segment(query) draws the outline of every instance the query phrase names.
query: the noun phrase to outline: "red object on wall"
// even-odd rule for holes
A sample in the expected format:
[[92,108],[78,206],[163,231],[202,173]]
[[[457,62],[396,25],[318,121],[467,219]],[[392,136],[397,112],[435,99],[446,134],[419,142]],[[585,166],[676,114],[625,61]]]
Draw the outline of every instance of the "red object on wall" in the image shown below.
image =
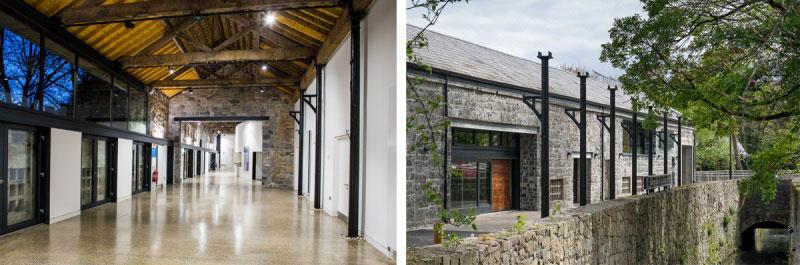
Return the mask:
[[152,174],[152,181],[157,183],[158,181],[158,171],[156,170],[154,170]]

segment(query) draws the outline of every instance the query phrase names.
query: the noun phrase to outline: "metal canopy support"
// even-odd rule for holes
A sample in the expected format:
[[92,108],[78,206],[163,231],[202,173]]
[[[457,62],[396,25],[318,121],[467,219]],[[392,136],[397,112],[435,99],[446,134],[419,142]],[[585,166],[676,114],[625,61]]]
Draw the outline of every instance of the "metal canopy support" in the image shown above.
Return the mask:
[[[648,144],[648,176],[652,176],[653,174],[653,162],[655,135],[655,129],[647,130],[649,143]],[[648,115],[652,117],[653,112],[652,107],[648,107]],[[647,186],[647,179],[645,179],[645,186]],[[650,192],[649,190],[645,192]]]
[[295,119],[298,123],[299,128],[298,131],[299,144],[298,148],[299,152],[298,161],[298,182],[297,195],[302,197],[303,193],[303,180],[304,148],[304,137],[305,125],[304,127],[305,105],[301,100],[300,105],[300,110],[296,112],[300,115],[299,119]]
[[292,120],[295,120],[298,125],[300,125],[300,121],[297,115],[298,113],[299,115],[299,111],[289,111],[289,115],[294,119]]
[[609,169],[609,199],[615,199],[616,177],[616,160],[617,156],[616,151],[616,120],[615,93],[617,89],[617,86],[612,87],[608,85],[608,89],[610,94],[610,129],[607,125],[609,131],[610,139],[609,138],[610,144]]
[[323,65],[315,65],[316,69],[316,76],[317,80],[316,85],[316,95],[314,95],[316,102],[316,109],[309,101],[309,105],[316,114],[315,123],[315,164],[314,187],[314,209],[322,209],[321,187],[322,161],[322,140],[323,98],[323,89],[322,75]]
[[580,168],[579,167],[580,183],[579,187],[580,189],[580,205],[584,206],[588,204],[588,200],[589,188],[587,184],[587,162],[586,151],[587,147],[586,132],[586,80],[589,75],[587,71],[582,76],[579,72],[576,76],[580,78],[580,123],[579,127],[580,133],[580,156],[579,160]]
[[359,236],[359,207],[360,179],[360,135],[361,127],[360,123],[361,113],[361,68],[360,70],[361,59],[360,55],[361,51],[360,35],[361,31],[360,24],[363,14],[353,12],[351,16],[351,29],[350,33],[351,41],[351,71],[350,94],[351,98],[350,121],[350,131],[351,135],[350,140],[349,175],[349,195],[348,218],[348,231],[347,236],[352,238]]
[[[549,60],[553,58],[551,52],[544,56],[540,51],[537,56],[541,61],[541,94],[538,96],[527,96],[523,97],[523,101],[528,107],[532,109],[539,120],[541,128],[540,137],[541,154],[540,159],[540,173],[541,177],[540,182],[540,211],[542,219],[548,217],[550,212],[549,207],[549,118]],[[541,111],[537,110],[535,104],[536,100],[541,100]]]
[[[302,100],[307,104],[308,104],[314,113],[317,113],[317,106],[319,105],[318,101],[316,105],[312,103],[311,98],[316,99],[318,95],[314,94],[310,94],[312,95],[304,95],[302,96]],[[319,84],[316,86],[321,86],[321,84]],[[316,93],[320,94],[318,89],[318,92]]]
[[663,127],[662,131],[663,137],[662,141],[663,141],[663,149],[664,154],[663,159],[663,174],[668,174],[668,142],[669,138],[668,133],[668,118],[666,113],[663,118]]
[[678,186],[682,186],[682,138],[681,140],[682,134],[682,125],[681,121],[682,117],[678,115],[677,120],[678,126],[677,135],[678,133],[676,146],[678,147],[677,151],[678,157],[678,169],[678,174],[677,172],[678,178]]

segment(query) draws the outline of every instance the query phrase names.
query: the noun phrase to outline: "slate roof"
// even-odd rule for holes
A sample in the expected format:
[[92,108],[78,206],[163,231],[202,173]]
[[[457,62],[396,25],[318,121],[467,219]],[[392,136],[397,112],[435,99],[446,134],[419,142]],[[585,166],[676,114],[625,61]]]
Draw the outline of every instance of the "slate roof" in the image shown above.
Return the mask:
[[[541,64],[530,60],[513,56],[508,54],[433,31],[427,30],[425,34],[429,46],[415,50],[417,57],[424,63],[436,69],[457,73],[481,79],[541,91]],[[587,101],[605,105],[609,105],[609,93],[607,87],[616,85],[620,88],[617,92],[617,100],[616,104],[618,108],[631,109],[630,97],[624,93],[619,82],[595,78],[591,76],[587,80]],[[556,94],[579,99],[579,78],[573,73],[551,67],[549,72],[550,92]],[[422,29],[412,25],[407,25],[407,39],[411,39]]]

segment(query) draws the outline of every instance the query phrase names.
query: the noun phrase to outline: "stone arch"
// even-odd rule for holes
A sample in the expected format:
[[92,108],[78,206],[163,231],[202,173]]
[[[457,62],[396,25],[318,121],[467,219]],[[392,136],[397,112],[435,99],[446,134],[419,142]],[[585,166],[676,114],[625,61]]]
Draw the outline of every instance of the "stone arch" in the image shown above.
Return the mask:
[[755,233],[756,229],[763,228],[783,229],[787,229],[789,226],[781,222],[771,221],[764,221],[753,224],[749,226],[743,230],[740,236],[741,242],[741,247],[747,249],[751,249],[754,247],[755,237]]

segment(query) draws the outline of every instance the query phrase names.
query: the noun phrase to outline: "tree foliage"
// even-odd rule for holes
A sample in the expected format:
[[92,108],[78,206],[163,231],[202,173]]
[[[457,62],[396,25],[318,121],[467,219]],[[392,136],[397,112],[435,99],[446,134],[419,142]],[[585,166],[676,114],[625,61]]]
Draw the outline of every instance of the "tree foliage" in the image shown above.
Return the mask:
[[758,174],[741,184],[746,192],[761,191],[767,195],[775,193],[774,171],[800,163],[800,142],[797,138],[800,127],[800,2],[792,0],[643,0],[644,14],[615,19],[613,27],[609,32],[611,41],[603,45],[601,59],[626,72],[620,78],[626,92],[633,95],[634,107],[655,106],[661,109],[671,108],[681,111],[696,127],[713,129],[719,135],[740,135],[746,124],[771,128],[772,138],[762,143],[763,148],[752,154],[752,165]]

